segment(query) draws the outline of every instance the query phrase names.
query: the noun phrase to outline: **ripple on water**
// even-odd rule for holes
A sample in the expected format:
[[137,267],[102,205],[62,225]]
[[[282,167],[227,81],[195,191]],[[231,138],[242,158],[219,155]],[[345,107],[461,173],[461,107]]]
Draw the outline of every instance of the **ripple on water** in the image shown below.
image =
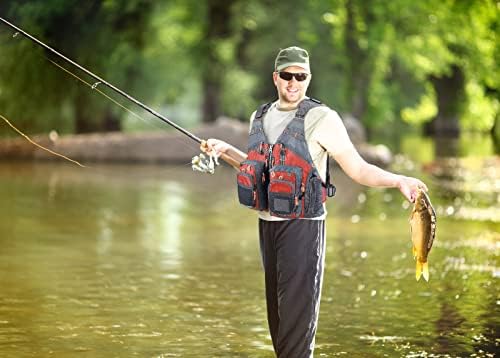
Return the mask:
[[487,263],[483,264],[467,264],[465,258],[461,257],[449,257],[449,256],[445,258],[445,271],[448,271],[452,270],[456,271],[477,272],[489,272],[493,275],[491,276],[496,278],[500,277],[500,268],[496,266]]
[[269,351],[274,351],[274,350],[273,346],[263,341],[258,340],[254,340],[250,342],[251,345],[259,349]]
[[386,336],[366,335],[362,335],[358,337],[360,338],[358,339],[373,342],[384,342],[382,343],[389,342],[398,342],[409,339],[407,337],[399,336]]
[[157,337],[162,336],[162,333],[153,331],[154,332],[141,332],[133,333],[135,332],[125,334],[123,335],[118,335],[120,336],[133,337],[148,338],[153,337]]
[[479,234],[472,237],[450,241],[446,241],[436,240],[433,246],[448,249],[464,248],[482,249],[490,252],[497,253],[500,249],[500,233],[489,231],[484,231]]
[[404,357],[407,358],[449,358],[456,357],[448,354],[440,354],[430,353],[424,350],[424,351],[415,352],[411,351],[407,353]]
[[180,279],[180,275],[176,274],[165,274],[160,277],[166,279],[171,280],[176,280]]

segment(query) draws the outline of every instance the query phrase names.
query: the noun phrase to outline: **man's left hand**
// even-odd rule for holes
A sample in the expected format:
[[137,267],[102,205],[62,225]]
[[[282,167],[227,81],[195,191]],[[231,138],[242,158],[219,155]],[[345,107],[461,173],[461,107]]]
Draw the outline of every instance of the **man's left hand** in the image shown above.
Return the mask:
[[428,190],[426,184],[417,178],[409,177],[401,175],[398,182],[397,186],[398,188],[406,199],[413,203],[417,195],[417,190],[422,189],[427,192]]

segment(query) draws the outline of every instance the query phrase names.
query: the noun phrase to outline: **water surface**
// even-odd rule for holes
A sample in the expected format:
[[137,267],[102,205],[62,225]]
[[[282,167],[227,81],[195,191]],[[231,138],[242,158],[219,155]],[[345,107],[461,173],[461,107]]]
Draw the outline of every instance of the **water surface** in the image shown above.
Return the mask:
[[[0,163],[0,355],[5,357],[38,356],[125,357],[273,357],[267,326],[255,213],[238,205],[235,195],[233,170],[222,168],[213,176],[193,173],[187,166],[99,165],[84,169],[65,164]],[[419,174],[430,183],[433,201],[440,213],[436,243],[430,256],[430,283],[415,282],[415,265],[411,252],[408,219],[410,209],[396,190],[377,190],[359,187],[336,171],[334,175],[339,193],[328,205],[326,266],[316,350],[316,357],[346,356],[351,357],[418,357],[493,356],[499,345],[499,222],[492,219],[472,219],[457,215],[455,198],[465,196],[459,191],[450,196],[432,185],[437,181],[428,175]],[[498,207],[498,197],[480,196],[470,207]]]

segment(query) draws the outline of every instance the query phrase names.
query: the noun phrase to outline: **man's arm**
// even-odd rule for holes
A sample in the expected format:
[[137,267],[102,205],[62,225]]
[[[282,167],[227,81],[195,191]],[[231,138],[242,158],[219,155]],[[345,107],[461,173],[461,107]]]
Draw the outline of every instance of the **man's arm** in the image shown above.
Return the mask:
[[403,176],[386,171],[374,165],[368,163],[361,157],[352,143],[345,127],[340,117],[335,111],[323,109],[323,116],[317,124],[313,136],[317,143],[329,153],[339,164],[347,175],[360,184],[375,187],[393,187],[398,188],[401,192],[409,201],[413,202],[419,187],[427,191],[426,185],[421,181],[415,178]]
[[360,184],[373,187],[391,187],[398,188],[401,192],[409,201],[413,202],[416,196],[417,190],[421,188],[427,191],[427,187],[423,182],[418,179],[401,175],[395,174],[368,163],[360,156],[353,145],[347,149],[335,155],[334,158],[338,163],[347,175]]

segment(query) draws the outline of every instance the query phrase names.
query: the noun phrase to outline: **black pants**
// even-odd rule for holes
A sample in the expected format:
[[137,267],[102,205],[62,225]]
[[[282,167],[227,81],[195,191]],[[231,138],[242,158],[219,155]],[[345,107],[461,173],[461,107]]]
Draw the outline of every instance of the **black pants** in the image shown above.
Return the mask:
[[325,251],[325,220],[302,220],[296,219],[284,221],[269,221],[259,220],[259,228],[260,246],[265,275],[265,281],[268,322],[275,352],[279,358],[299,358],[312,357],[316,332],[322,283]]

